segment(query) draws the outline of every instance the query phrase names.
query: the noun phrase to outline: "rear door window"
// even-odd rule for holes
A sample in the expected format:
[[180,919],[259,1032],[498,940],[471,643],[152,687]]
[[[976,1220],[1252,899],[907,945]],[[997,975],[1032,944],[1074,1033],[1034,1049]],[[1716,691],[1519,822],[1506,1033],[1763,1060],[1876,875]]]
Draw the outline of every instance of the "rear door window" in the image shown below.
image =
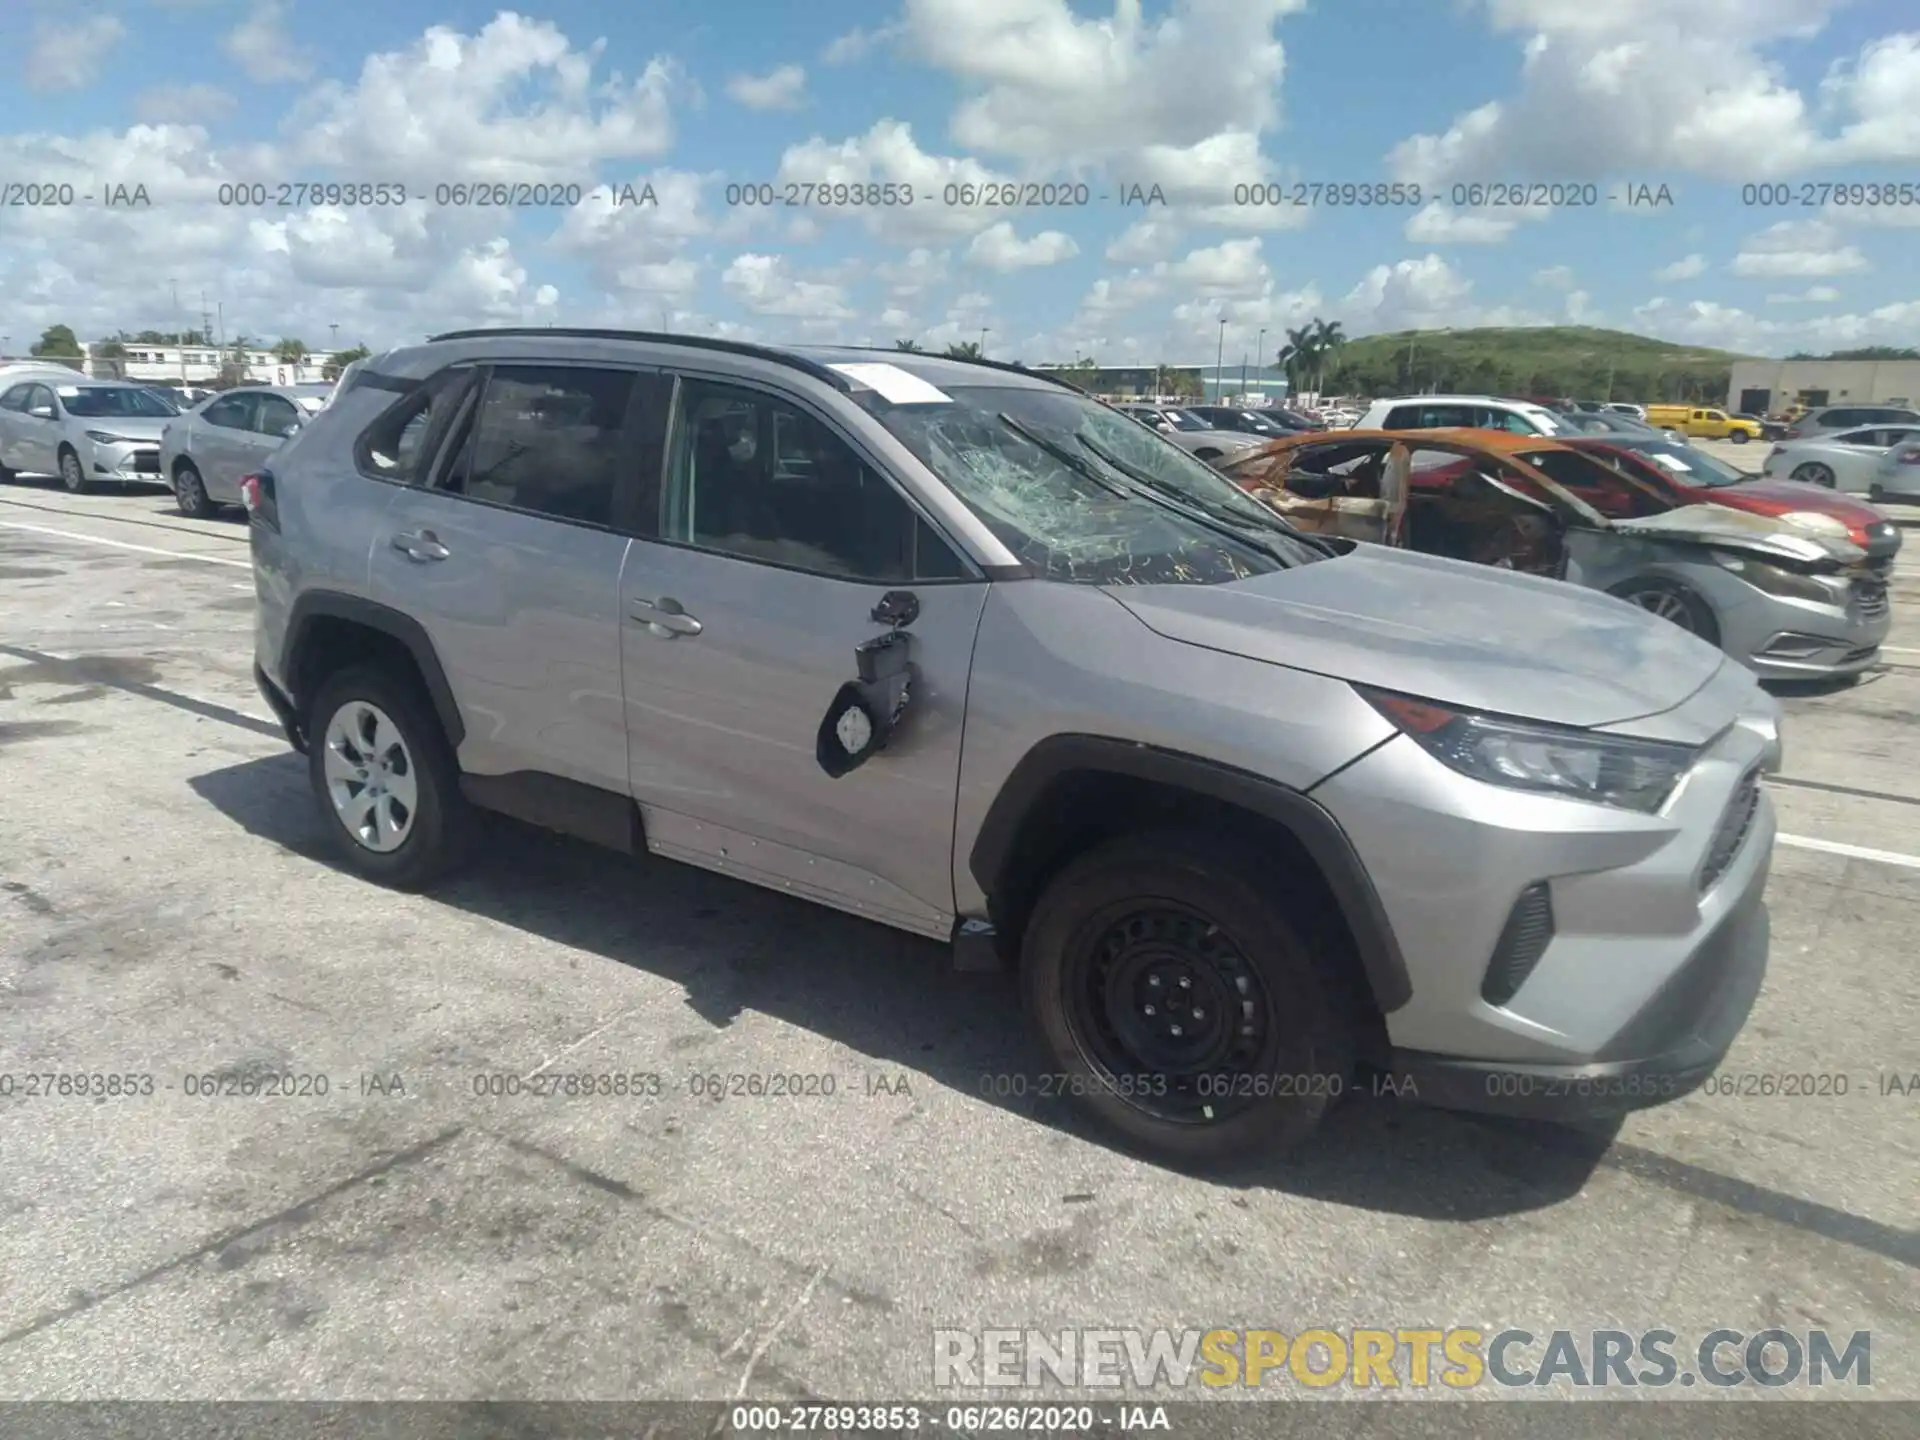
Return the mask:
[[517,364],[493,366],[455,454],[438,487],[472,500],[578,524],[607,528],[612,522],[615,492],[626,456],[626,421],[636,375],[630,371],[558,365]]

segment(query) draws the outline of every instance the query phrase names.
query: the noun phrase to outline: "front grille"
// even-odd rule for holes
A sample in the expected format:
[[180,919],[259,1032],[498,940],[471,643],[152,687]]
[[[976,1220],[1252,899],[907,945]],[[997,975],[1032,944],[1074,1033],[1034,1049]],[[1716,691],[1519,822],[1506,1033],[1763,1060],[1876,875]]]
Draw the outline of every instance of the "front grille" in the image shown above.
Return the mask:
[[157,450],[142,450],[132,453],[130,467],[135,473],[157,475],[159,471],[159,459]]
[[1878,652],[1880,647],[1876,645],[1871,645],[1857,648],[1848,652],[1842,657],[1840,664],[1844,666],[1871,660]]
[[1738,855],[1753,826],[1759,806],[1761,794],[1757,773],[1749,773],[1741,782],[1722,817],[1708,849],[1699,874],[1698,889],[1704,893],[1722,877]]
[[1886,585],[1878,579],[1859,579],[1854,581],[1852,591],[1854,606],[1858,614],[1867,619],[1877,619],[1887,614],[1889,609],[1888,591]]
[[1526,888],[1515,903],[1498,940],[1483,981],[1482,996],[1489,1004],[1500,1006],[1511,1000],[1541,958],[1556,933],[1548,882],[1540,881]]

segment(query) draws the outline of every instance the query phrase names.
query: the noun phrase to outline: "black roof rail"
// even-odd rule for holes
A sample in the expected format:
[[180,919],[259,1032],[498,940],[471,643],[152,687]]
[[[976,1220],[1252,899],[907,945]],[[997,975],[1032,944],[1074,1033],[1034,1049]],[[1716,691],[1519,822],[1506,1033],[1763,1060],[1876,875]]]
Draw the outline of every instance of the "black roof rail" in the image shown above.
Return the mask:
[[506,337],[562,337],[653,342],[685,346],[755,357],[797,369],[846,393],[854,389],[851,381],[827,365],[787,350],[745,342],[704,336],[634,330],[542,326],[538,327],[502,327],[461,330],[430,336],[429,342]]
[[1089,392],[1047,371],[1033,369],[1015,363],[996,361],[984,357],[941,354],[923,351],[903,352],[894,347],[860,346],[836,346],[831,348],[878,354],[916,354],[928,358],[982,366],[1044,380],[1083,395]]

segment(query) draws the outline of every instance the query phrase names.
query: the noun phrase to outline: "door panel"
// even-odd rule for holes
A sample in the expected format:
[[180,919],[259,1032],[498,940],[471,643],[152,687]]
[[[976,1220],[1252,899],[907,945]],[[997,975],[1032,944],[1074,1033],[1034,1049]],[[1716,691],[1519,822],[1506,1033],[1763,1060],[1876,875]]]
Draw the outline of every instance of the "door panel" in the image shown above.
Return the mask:
[[[868,584],[816,575],[674,545],[635,540],[620,583],[627,722],[633,794],[642,804],[650,849],[733,872],[940,938],[950,933],[953,904],[951,850],[962,724],[974,638],[988,591],[987,584]],[[884,632],[870,614],[884,594],[911,588],[922,607],[910,630],[917,674],[907,714],[885,749],[848,775],[831,779],[816,760],[816,737],[836,693],[856,675],[855,646]],[[675,600],[701,629],[667,639],[635,616],[635,604]]]
[[[493,367],[447,402],[460,418],[443,446],[440,427],[429,421],[427,442],[446,453],[427,487],[398,486],[369,558],[372,595],[421,621],[433,643],[467,728],[459,756],[463,770],[484,776],[536,770],[626,794],[628,765],[622,694],[618,587],[629,540],[589,514],[610,515],[618,476],[631,468],[626,415],[635,372],[517,363]],[[404,405],[391,414],[394,432],[377,443],[392,450],[410,421]],[[439,400],[425,391],[417,403],[422,416]],[[553,518],[556,504],[570,507],[571,518]]]

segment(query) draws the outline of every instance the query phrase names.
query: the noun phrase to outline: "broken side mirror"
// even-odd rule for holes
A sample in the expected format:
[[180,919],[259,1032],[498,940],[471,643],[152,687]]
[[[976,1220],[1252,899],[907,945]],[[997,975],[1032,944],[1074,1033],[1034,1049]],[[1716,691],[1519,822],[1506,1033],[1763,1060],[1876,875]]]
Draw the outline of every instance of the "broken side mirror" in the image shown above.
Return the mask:
[[899,628],[856,646],[857,679],[840,686],[816,736],[816,760],[827,775],[839,779],[884,750],[905,712],[911,697],[912,669],[910,657],[911,636]]

